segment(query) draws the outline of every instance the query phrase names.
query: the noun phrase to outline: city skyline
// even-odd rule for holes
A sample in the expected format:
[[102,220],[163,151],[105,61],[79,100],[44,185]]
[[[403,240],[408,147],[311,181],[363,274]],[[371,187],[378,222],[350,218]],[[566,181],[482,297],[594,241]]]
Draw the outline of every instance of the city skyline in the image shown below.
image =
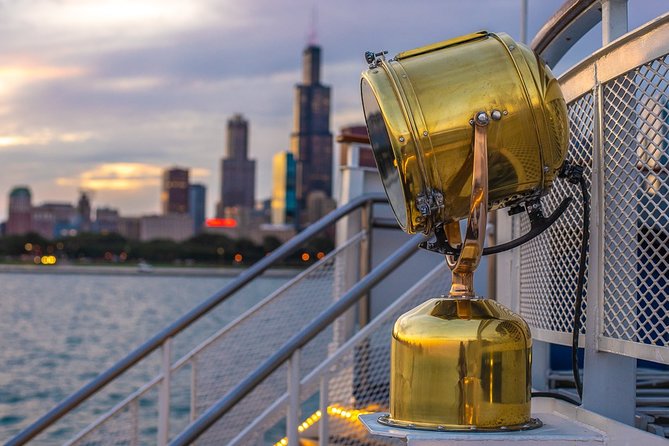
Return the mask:
[[[309,44],[312,9],[318,7],[317,44],[323,48],[322,82],[333,87],[331,129],[335,135],[342,126],[363,122],[358,95],[358,76],[365,67],[363,51],[387,49],[392,53],[481,29],[507,32],[518,39],[520,0],[479,2],[476,16],[465,2],[426,1],[408,6],[399,1],[338,2],[334,4],[304,0],[284,4],[262,1],[244,3],[208,0],[192,1],[109,0],[60,2],[53,0],[35,0],[28,2],[0,2],[3,63],[0,68],[0,161],[6,167],[0,182],[0,221],[7,218],[9,190],[18,185],[29,185],[37,201],[71,201],[79,189],[90,190],[97,206],[118,208],[125,214],[158,213],[162,170],[175,164],[189,167],[193,182],[204,183],[211,192],[219,185],[218,160],[224,155],[225,121],[235,113],[243,113],[253,127],[249,139],[249,158],[257,160],[256,199],[270,197],[272,155],[289,149],[292,124],[293,88],[302,78],[301,52]],[[533,36],[564,0],[529,1],[529,37]],[[634,28],[666,9],[666,3],[660,0],[630,1],[630,23]],[[558,67],[557,74],[599,45],[591,37]],[[207,194],[207,214],[212,216],[218,193]]]

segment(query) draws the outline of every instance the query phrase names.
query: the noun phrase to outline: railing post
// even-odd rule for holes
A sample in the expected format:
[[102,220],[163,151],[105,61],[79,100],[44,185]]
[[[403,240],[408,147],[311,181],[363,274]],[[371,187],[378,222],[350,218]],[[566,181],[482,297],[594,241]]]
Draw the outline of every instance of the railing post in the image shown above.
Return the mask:
[[139,446],[139,399],[136,399],[131,403],[130,408],[132,420],[132,436],[130,446]]
[[298,428],[299,424],[300,394],[300,349],[297,349],[292,355],[288,362],[287,384],[288,395],[289,401],[287,411],[287,430],[286,434],[288,439],[288,446],[299,446],[299,435]]
[[171,380],[171,355],[172,337],[166,339],[161,348],[161,370],[162,380],[159,388],[158,409],[158,423],[157,446],[166,446],[169,440],[169,426],[170,404]]
[[329,373],[324,373],[320,381],[320,398],[319,409],[321,412],[321,417],[319,421],[319,446],[329,446],[329,416],[328,412],[329,400]]
[[584,408],[629,425],[634,425],[636,401],[636,359],[602,351],[598,347],[598,340],[602,330],[602,321],[604,317],[604,239],[605,222],[604,201],[605,197],[604,184],[604,176],[606,169],[604,162],[604,154],[606,143],[605,123],[612,118],[605,116],[603,86],[595,79],[594,97],[595,101],[593,160],[591,186],[591,225],[589,245],[589,255],[587,297],[587,309],[583,377],[583,396],[582,400]]
[[197,414],[197,408],[196,410],[197,400],[196,394],[197,386],[197,356],[194,356],[190,362],[191,366],[191,384],[190,407],[190,422],[195,421]]
[[[370,270],[371,261],[372,235],[372,225],[371,225],[373,206],[373,202],[369,202],[361,208],[361,228],[365,235],[360,242],[359,269],[359,278],[365,277]],[[358,305],[358,323],[360,328],[367,324],[370,318],[370,295],[367,293],[360,298]]]

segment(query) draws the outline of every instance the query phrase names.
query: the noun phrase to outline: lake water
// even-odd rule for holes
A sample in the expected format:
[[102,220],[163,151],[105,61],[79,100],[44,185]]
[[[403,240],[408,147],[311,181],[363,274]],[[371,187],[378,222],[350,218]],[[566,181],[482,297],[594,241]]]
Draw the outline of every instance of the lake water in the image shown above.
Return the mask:
[[[0,273],[0,442],[4,442],[80,387],[184,312],[215,292],[233,279],[229,277],[174,277],[143,275],[103,275]],[[264,277],[242,290],[174,341],[175,358],[187,352],[197,341],[205,338],[259,301],[287,281],[286,277]],[[71,420],[65,419],[37,444],[56,444],[97,417],[109,403],[121,399],[123,394],[108,396],[108,402],[94,403]],[[157,357],[124,378],[123,392],[141,385],[156,374]]]

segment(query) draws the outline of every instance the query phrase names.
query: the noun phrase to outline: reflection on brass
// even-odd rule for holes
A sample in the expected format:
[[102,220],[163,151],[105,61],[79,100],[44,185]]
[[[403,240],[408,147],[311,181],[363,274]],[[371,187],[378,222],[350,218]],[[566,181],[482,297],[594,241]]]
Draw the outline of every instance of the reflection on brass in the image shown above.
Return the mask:
[[528,326],[522,319],[494,301],[484,299],[434,298],[401,316],[395,324],[392,337],[391,364],[390,416],[385,421],[389,424],[448,430],[493,430],[502,428],[510,430],[535,428],[537,423],[530,418],[531,356],[531,338]]
[[[497,110],[502,116],[500,120],[492,120],[488,126],[489,193],[487,209],[495,209],[520,202],[531,196],[538,196],[550,186],[566,155],[568,136],[566,106],[559,85],[547,66],[534,55],[531,50],[502,33],[481,32],[401,53],[392,60],[380,60],[362,75],[361,85],[363,104],[371,143],[393,209],[402,228],[410,233],[430,231],[435,225],[458,221],[469,215],[471,188],[473,130],[469,121],[480,110],[490,115]],[[428,215],[421,214],[415,199],[422,194],[429,196],[435,191],[443,196],[443,207],[434,206]],[[414,157],[416,162],[405,162]]]
[[[484,112],[479,112],[473,120],[475,128],[474,133],[473,149],[472,194],[470,200],[470,211],[467,224],[466,235],[461,251],[457,258],[450,255],[446,256],[447,263],[452,272],[452,283],[449,295],[453,297],[474,297],[473,274],[480,261],[484,243],[487,218],[488,185],[487,133],[488,115]],[[458,223],[448,223],[448,234],[457,240],[459,246],[461,240]]]
[[[567,148],[566,106],[558,84],[548,68],[527,48],[506,35],[482,32],[404,52],[387,61],[381,53],[368,53],[369,70],[362,74],[361,92],[369,136],[386,193],[399,224],[407,232],[430,232],[440,226],[452,248],[459,248],[459,255],[445,258],[454,276],[449,296],[432,299],[400,317],[394,327],[391,345],[390,413],[378,420],[388,425],[420,429],[494,431],[533,429],[542,423],[531,417],[531,334],[525,321],[498,303],[475,297],[472,279],[483,250],[488,210],[521,203],[546,193],[563,162]],[[468,219],[463,240],[459,222]]]

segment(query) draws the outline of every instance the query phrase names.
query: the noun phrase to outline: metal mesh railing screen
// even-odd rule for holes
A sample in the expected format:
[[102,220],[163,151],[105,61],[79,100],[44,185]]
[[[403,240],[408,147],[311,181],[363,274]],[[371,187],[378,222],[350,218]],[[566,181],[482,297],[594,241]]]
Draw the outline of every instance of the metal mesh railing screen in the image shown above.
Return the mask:
[[[357,258],[361,236],[346,247],[285,289],[256,311],[248,315],[225,334],[197,353],[194,358],[195,367],[194,408],[196,417],[238,384],[289,339],[311,321],[334,301],[333,284],[341,279],[336,276],[345,272],[336,266],[342,258]],[[275,372],[198,439],[197,445],[226,444],[273,401],[286,391],[286,373],[285,365]],[[333,331],[329,329],[322,332],[302,350],[301,369],[303,373],[312,370],[326,358]]]
[[[563,215],[547,230],[537,238],[521,246],[520,251],[520,312],[531,327],[556,332],[570,333],[573,329],[573,319],[582,232],[582,204],[580,188],[565,181],[556,179],[550,192],[542,200],[545,214],[551,213],[565,197],[573,197],[573,201]],[[568,154],[567,158],[585,168],[585,177],[590,190],[593,141],[594,109],[594,98],[590,92],[568,104],[568,115],[570,135]],[[529,220],[524,214],[520,219],[520,228],[523,233],[529,230]],[[585,328],[585,311],[583,311],[581,324]],[[584,298],[587,291],[587,285],[584,289]]]
[[669,91],[668,76],[669,56],[664,56],[641,66],[603,84],[604,182],[604,277],[603,336],[621,340],[663,347],[669,346],[669,240]]
[[[358,280],[357,274],[361,243],[367,237],[362,231],[331,253],[321,261],[302,273],[182,358],[180,368],[174,365],[170,381],[170,439],[187,426],[188,421],[196,418],[234,387],[290,338],[312,320],[333,302],[336,287],[340,292],[344,283],[353,283]],[[125,403],[116,408],[114,414],[107,414],[69,444],[87,446],[107,444],[155,444],[157,431],[159,379],[154,379],[146,388],[129,396]],[[286,371],[283,365],[198,440],[197,445],[225,444],[261,413],[269,404],[286,391]],[[333,339],[332,328],[324,331],[303,348],[302,371],[311,371],[327,357],[328,345]]]
[[[450,274],[445,263],[431,271],[418,285],[406,293],[396,307],[384,315],[383,319],[374,322],[381,323],[367,336],[361,337],[345,352],[325,374],[327,384],[329,437],[327,443],[348,446],[402,444],[399,440],[371,436],[356,418],[357,411],[368,412],[387,411],[389,402],[390,356],[390,344],[392,328],[396,319],[405,312],[428,299],[447,293],[450,285]],[[258,436],[246,438],[241,444],[255,445],[264,444],[272,444],[281,440],[285,430],[265,432],[277,423],[277,419],[282,418],[286,410],[282,408],[277,410],[274,417],[267,417],[256,430]],[[302,418],[305,419],[313,413],[318,403],[318,383],[301,390],[303,404]],[[302,433],[303,438],[316,438],[318,426],[316,422]],[[309,411],[310,401],[315,401],[316,405]]]

